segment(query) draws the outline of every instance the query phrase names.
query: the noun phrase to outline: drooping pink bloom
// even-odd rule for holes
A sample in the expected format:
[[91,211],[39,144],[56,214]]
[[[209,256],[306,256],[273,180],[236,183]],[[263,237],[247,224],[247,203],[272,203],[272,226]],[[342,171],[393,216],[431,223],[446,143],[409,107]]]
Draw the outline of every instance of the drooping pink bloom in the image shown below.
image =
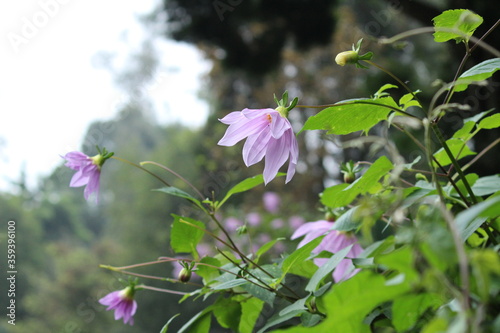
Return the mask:
[[122,318],[125,324],[133,325],[134,321],[133,316],[137,309],[137,302],[133,299],[134,293],[134,289],[129,286],[122,290],[112,292],[100,299],[98,302],[109,307],[105,310],[114,310],[114,316],[116,321]]
[[289,164],[287,172],[286,183],[288,183],[293,177],[298,159],[298,145],[290,122],[277,111],[273,109],[246,109],[229,113],[219,121],[229,126],[225,134],[218,144],[222,146],[232,146],[245,138],[247,138],[243,148],[243,159],[246,166],[250,166],[259,162],[265,157],[265,166],[263,174],[265,185],[274,179],[280,168],[289,158]]
[[[316,254],[325,251],[335,253],[353,244],[352,248],[348,253],[346,257],[355,258],[359,256],[364,249],[358,244],[356,237],[352,234],[335,230],[330,230],[335,223],[321,220],[319,221],[306,223],[299,227],[294,233],[290,239],[294,239],[305,236],[298,245],[298,249],[314,239],[323,235],[326,235],[321,242],[312,252]],[[348,279],[357,273],[360,269],[355,269],[351,259],[342,259],[333,272],[333,278],[336,283]],[[317,266],[321,266],[329,259],[323,258],[317,258],[313,260]]]
[[84,195],[86,201],[92,193],[96,192],[96,202],[99,190],[100,168],[101,161],[97,158],[102,155],[97,155],[94,157],[90,157],[80,152],[75,151],[66,154],[63,158],[67,161],[66,166],[77,171],[73,176],[70,183],[70,187],[78,187],[85,186]]
[[264,207],[268,212],[273,213],[278,213],[281,202],[281,198],[277,193],[273,192],[265,192],[263,195],[263,199]]

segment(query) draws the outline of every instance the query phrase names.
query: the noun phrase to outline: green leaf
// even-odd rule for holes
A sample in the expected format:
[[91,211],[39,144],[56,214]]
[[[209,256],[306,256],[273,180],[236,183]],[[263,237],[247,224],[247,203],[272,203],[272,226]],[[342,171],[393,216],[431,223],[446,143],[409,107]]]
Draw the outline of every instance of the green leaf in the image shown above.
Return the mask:
[[482,225],[488,218],[492,218],[500,215],[500,196],[496,196],[498,197],[493,197],[473,206],[472,207],[457,214],[456,219],[456,223],[458,231],[463,241],[466,241],[474,231]]
[[398,104],[405,110],[410,107],[412,106],[416,106],[421,107],[420,103],[418,101],[414,99],[414,94],[418,93],[419,91],[414,92],[416,93],[408,93],[402,96],[399,101]]
[[315,291],[322,280],[335,269],[342,259],[344,259],[351,249],[353,245],[350,245],[341,250],[336,253],[323,264],[316,272],[312,277],[304,290],[311,292]]
[[[243,192],[247,191],[263,183],[264,183],[263,175],[258,175],[253,177],[244,180],[239,183],[229,190],[224,198],[217,204],[217,208],[220,208],[232,195]],[[284,173],[278,173],[277,177],[279,177],[285,175]]]
[[414,294],[404,295],[394,300],[392,307],[392,314],[393,316],[392,321],[398,332],[405,332],[414,327],[417,321],[428,308],[436,309],[437,307],[441,306],[443,302],[442,298],[438,295],[430,293],[424,293],[416,295]]
[[168,327],[173,320],[174,319],[181,314],[179,313],[171,317],[168,321],[162,328],[160,332],[161,333],[167,333]]
[[351,203],[359,194],[372,193],[380,187],[378,181],[390,171],[393,167],[393,165],[386,156],[382,156],[375,161],[365,173],[365,174],[349,185],[344,184],[336,185],[330,188],[327,188],[323,193],[321,197],[321,202],[326,206],[333,208],[343,207]]
[[192,319],[182,326],[178,332],[179,333],[189,332],[190,333],[209,333],[211,322],[211,316],[210,312],[213,310],[213,306],[209,306],[203,310],[192,317]]
[[158,189],[153,190],[155,191],[162,192],[168,194],[186,199],[192,202],[198,206],[199,207],[203,209],[203,207],[200,201],[195,198],[188,193],[184,191],[174,187],[170,186],[171,187],[165,187]]
[[500,175],[493,175],[491,176],[481,177],[471,186],[473,191],[476,196],[483,196],[495,193],[500,189]]
[[284,316],[292,312],[296,313],[300,311],[304,311],[307,310],[305,304],[310,295],[307,295],[307,296],[303,298],[296,301],[290,305],[281,310],[279,313],[280,316]]
[[[478,175],[474,173],[470,173],[465,176],[465,177],[467,181],[470,186],[473,186],[478,179],[479,177]],[[461,193],[465,193],[467,196],[467,190],[462,179],[460,179],[456,184],[456,185]],[[450,187],[450,195],[458,196],[457,190],[453,187]]]
[[329,134],[336,134],[341,135],[361,131],[367,132],[380,121],[387,119],[389,114],[400,108],[390,96],[377,99],[370,99],[349,101],[336,103],[337,105],[324,109],[314,116],[309,118],[299,133],[305,130],[327,130]]
[[471,260],[471,265],[473,269],[472,271],[475,278],[475,282],[478,293],[483,300],[487,301],[489,297],[491,281],[492,275],[500,278],[500,259],[498,255],[494,250],[490,249],[485,249],[481,250],[475,250],[470,254]]
[[317,325],[312,329],[301,327],[296,327],[286,330],[280,330],[276,332],[296,333],[311,332],[331,332],[354,333],[367,333],[371,331],[369,325],[363,323],[364,318],[376,307],[381,304],[391,300],[405,293],[410,289],[410,285],[405,283],[394,285],[387,285],[385,279],[381,276],[369,271],[363,271],[346,281],[334,285],[330,291],[324,296],[323,301],[327,313],[332,315],[328,316],[323,322]]
[[263,301],[257,298],[250,298],[241,304],[241,319],[239,325],[239,333],[250,333],[254,332],[254,328],[261,311],[264,305]]
[[284,260],[281,267],[282,271],[282,276],[280,280],[282,280],[287,273],[289,272],[292,267],[306,260],[310,255],[313,250],[319,245],[323,238],[324,237],[319,237],[314,239],[300,248],[297,249]]
[[219,290],[230,289],[239,286],[249,283],[246,279],[236,279],[228,281],[212,286],[211,288],[214,290]]
[[[196,249],[197,245],[204,235],[203,231],[189,224],[195,225],[202,229],[205,229],[205,225],[201,222],[187,217],[183,217],[173,214],[174,219],[170,236],[170,244],[173,250],[177,253],[191,253],[196,259],[198,256]],[[190,224],[183,223],[185,222]]]
[[462,41],[468,41],[476,29],[483,21],[482,17],[468,10],[460,9],[456,10],[448,10],[437,16],[433,20],[435,30],[434,39],[437,42],[444,42],[453,39],[458,43]]
[[[452,138],[446,141],[446,142],[452,154],[456,160],[458,160],[464,157],[477,154],[475,152],[471,151],[469,147],[465,143],[462,139]],[[444,148],[440,148],[434,155],[434,156],[439,163],[444,166],[451,164],[451,161]]]
[[459,77],[454,87],[454,91],[458,92],[463,91],[467,88],[470,83],[484,80],[491,77],[496,71],[500,69],[500,58],[494,58],[481,62],[480,64],[476,65],[465,72]]
[[267,322],[265,326],[260,329],[257,333],[263,333],[269,328],[276,325],[286,321],[292,318],[297,316],[299,314],[303,312],[299,310],[298,311],[290,312],[285,315],[281,316],[279,313],[271,317]]
[[414,267],[414,255],[412,249],[409,247],[403,247],[386,254],[382,255],[376,258],[376,262],[396,271],[400,273],[404,274],[405,281],[409,282],[413,282],[418,280],[418,274]]
[[355,206],[340,216],[335,223],[332,229],[334,230],[343,231],[351,231],[357,229],[360,225],[360,220],[355,218],[356,213],[359,207],[360,206]]
[[253,296],[271,305],[274,303],[275,297],[276,295],[272,292],[268,290],[251,283],[250,283],[243,285],[243,289],[249,293]]
[[242,312],[241,306],[239,302],[234,301],[228,298],[224,298],[220,297],[215,303],[213,313],[219,324],[224,328],[229,328],[233,331],[237,331],[239,324]]
[[493,115],[492,115],[481,120],[482,121],[478,124],[478,128],[485,129],[492,129],[500,127],[500,114],[498,113]]
[[468,121],[464,120],[464,124],[463,127],[454,133],[453,138],[461,139],[465,141],[467,140],[470,135],[470,134],[476,123],[473,121]]
[[257,262],[262,255],[268,251],[274,246],[276,242],[283,240],[284,240],[284,238],[280,238],[278,239],[272,240],[268,242],[258,249],[255,254],[257,258]]
[[196,266],[197,270],[196,269],[196,274],[203,278],[204,283],[207,284],[220,276],[219,270],[215,267],[220,267],[221,264],[219,260],[215,258],[209,257],[205,257],[200,260],[201,263],[213,266],[216,266],[212,267],[204,265],[198,265]]

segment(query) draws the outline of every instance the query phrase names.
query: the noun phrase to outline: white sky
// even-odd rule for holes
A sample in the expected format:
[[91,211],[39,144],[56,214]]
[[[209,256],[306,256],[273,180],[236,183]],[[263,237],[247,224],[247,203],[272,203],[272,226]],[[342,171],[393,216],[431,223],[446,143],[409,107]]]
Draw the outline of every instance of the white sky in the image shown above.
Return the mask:
[[[60,156],[71,150],[78,150],[88,125],[95,120],[111,119],[117,112],[117,106],[122,98],[121,92],[113,85],[112,75],[106,70],[93,67],[92,60],[99,51],[117,52],[119,57],[125,57],[139,47],[145,35],[144,29],[137,19],[137,13],[149,13],[160,0],[127,1],[109,0],[105,1],[89,0],[23,0],[19,1],[1,1],[0,9],[0,190],[8,190],[10,181],[19,179],[21,166],[25,165],[29,184],[32,188],[40,176],[46,175],[61,162]],[[157,118],[162,123],[173,120],[197,126],[205,121],[209,107],[195,96],[200,88],[199,77],[209,69],[209,65],[193,47],[159,38],[155,41],[161,52],[161,64],[156,83],[149,93],[155,104]]]

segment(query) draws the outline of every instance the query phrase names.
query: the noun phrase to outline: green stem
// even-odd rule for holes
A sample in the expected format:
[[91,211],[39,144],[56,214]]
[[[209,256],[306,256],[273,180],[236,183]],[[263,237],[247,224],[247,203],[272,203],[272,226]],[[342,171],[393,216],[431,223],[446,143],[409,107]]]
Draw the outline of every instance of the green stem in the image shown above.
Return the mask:
[[135,167],[151,175],[160,181],[167,186],[170,187],[171,185],[160,177],[154,173],[146,169],[139,165],[127,160],[116,156],[112,156],[111,158],[126,163]]
[[154,287],[141,284],[136,287],[138,290],[138,288],[155,291],[173,294],[180,295],[186,295],[190,293],[183,292],[167,289]]
[[411,94],[416,101],[418,101],[420,105],[422,105],[421,101],[418,98],[414,92],[401,80],[391,72],[383,67],[369,60],[364,60],[364,61],[373,66],[381,70],[390,76],[395,80]]
[[473,203],[473,204],[477,203],[477,199],[474,194],[469,183],[464,174],[461,167],[456,160],[441,133],[439,129],[435,123],[431,123],[431,127],[434,133],[443,147],[450,160],[463,183]]
[[150,164],[157,166],[165,170],[180,179],[194,190],[201,199],[202,200],[206,199],[205,198],[198,189],[182,176],[171,169],[159,163],[152,161],[144,161],[140,163],[141,165]]

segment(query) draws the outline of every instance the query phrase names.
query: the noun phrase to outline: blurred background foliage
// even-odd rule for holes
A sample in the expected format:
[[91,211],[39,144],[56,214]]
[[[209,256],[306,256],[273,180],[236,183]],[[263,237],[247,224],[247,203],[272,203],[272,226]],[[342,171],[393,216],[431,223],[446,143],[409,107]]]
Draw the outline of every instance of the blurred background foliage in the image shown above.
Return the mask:
[[[363,49],[376,52],[374,60],[408,82],[410,88],[428,87],[438,78],[449,81],[463,54],[462,46],[449,43],[437,45],[429,35],[418,36],[393,46],[380,46],[376,39],[413,28],[431,25],[431,19],[445,9],[468,8],[483,16],[486,21],[475,34],[480,35],[499,17],[500,9],[495,1],[397,1],[284,0],[266,1],[165,0],[146,21],[165,26],[165,37],[192,44],[201,49],[214,66],[206,76],[202,95],[211,106],[211,113],[204,127],[192,128],[178,124],[158,125],[152,116],[152,105],[142,88],[153,80],[158,64],[154,46],[148,43],[130,58],[128,69],[113,75],[126,96],[115,119],[90,125],[81,150],[90,155],[95,154],[95,144],[133,162],[152,160],[166,165],[193,182],[205,196],[219,198],[236,182],[262,172],[261,164],[246,169],[242,161],[240,146],[225,148],[216,145],[226,129],[217,119],[236,109],[274,107],[273,94],[280,95],[287,89],[291,97],[299,96],[301,105],[326,104],[349,98],[371,95],[383,84],[393,82],[378,71],[335,66],[333,59],[337,53],[350,49],[352,43],[364,37]],[[22,174],[16,183],[17,191],[0,194],[0,209],[3,217],[17,221],[17,240],[19,271],[16,294],[17,308],[16,332],[158,332],[165,322],[176,313],[183,313],[171,325],[173,332],[203,306],[203,302],[188,300],[178,305],[179,296],[144,291],[137,294],[139,307],[133,328],[116,321],[97,301],[108,292],[122,288],[114,274],[98,268],[98,264],[125,265],[153,260],[160,256],[172,256],[168,236],[173,213],[197,217],[184,201],[150,190],[163,186],[156,179],[133,167],[112,160],[102,170],[100,204],[86,203],[80,190],[67,187],[73,172],[61,165],[33,191],[27,191]],[[317,199],[324,187],[340,181],[339,163],[344,161],[370,159],[370,153],[366,148],[341,149],[339,145],[350,137],[328,138],[322,133],[309,133],[299,135],[300,159],[295,178],[285,189],[282,178],[232,199],[221,218],[229,227],[247,224],[250,232],[239,239],[249,249],[277,237],[289,238],[294,229],[303,222],[322,218]],[[445,127],[455,131],[461,124],[461,118],[499,106],[499,96],[488,96],[487,86],[463,93],[458,97],[471,102],[471,110],[444,119]],[[499,173],[495,158],[499,152],[493,149],[473,171],[483,175]],[[290,113],[290,118],[297,131],[314,110],[299,107]],[[394,133],[397,145],[410,162],[420,154],[414,145],[400,138]],[[278,211],[265,209],[262,199],[265,191],[279,193],[281,203]],[[141,273],[174,277],[174,266],[144,268]],[[158,168],[147,167],[164,176],[175,186],[189,191],[185,184]],[[478,137],[474,143],[478,150],[499,134],[487,130],[488,138]],[[495,46],[500,44],[500,33],[496,30],[485,41]],[[468,65],[480,62],[488,56],[478,49]],[[420,92],[420,99],[428,100],[435,90]],[[0,332],[10,332],[11,327],[3,320],[0,324]],[[175,289],[179,287],[156,282],[150,285]],[[210,254],[210,239],[200,253]],[[288,251],[283,244],[277,250]],[[6,240],[2,233],[1,244]]]

